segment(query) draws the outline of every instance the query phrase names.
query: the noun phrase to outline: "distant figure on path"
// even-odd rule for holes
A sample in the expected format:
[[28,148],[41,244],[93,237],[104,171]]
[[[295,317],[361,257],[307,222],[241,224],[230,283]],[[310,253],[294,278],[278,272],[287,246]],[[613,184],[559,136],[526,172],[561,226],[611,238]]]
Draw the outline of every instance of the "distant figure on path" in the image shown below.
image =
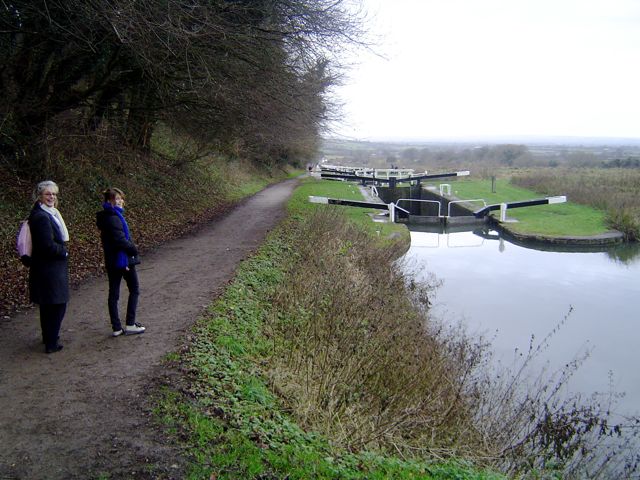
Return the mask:
[[32,239],[32,249],[29,279],[30,300],[39,305],[42,334],[42,340],[45,346],[45,352],[49,354],[62,350],[63,346],[59,342],[59,333],[69,299],[68,252],[64,242],[69,242],[69,234],[61,213],[57,210],[59,187],[52,181],[43,181],[37,185],[34,194],[36,201],[30,213],[28,221]]
[[[103,210],[97,213],[97,225],[100,231],[108,279],[108,308],[112,329],[112,336],[116,337],[122,335],[141,334],[147,329],[135,321],[139,292],[139,283],[135,265],[139,264],[138,251],[132,240],[127,223],[123,215],[125,194],[121,189],[111,187],[104,191],[104,197]],[[129,293],[127,305],[126,323],[123,330],[118,309],[121,281],[124,277]]]

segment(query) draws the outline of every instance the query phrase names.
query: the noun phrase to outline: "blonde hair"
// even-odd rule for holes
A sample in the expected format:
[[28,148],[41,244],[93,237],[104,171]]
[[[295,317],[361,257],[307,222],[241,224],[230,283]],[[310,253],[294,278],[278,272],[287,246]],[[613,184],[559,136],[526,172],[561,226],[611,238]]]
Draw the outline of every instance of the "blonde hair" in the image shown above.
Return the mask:
[[[59,189],[58,185],[54,182],[50,180],[46,180],[38,183],[34,191],[34,201],[39,200],[42,195],[46,190],[50,190],[54,193],[59,194]],[[56,195],[55,204],[56,208],[58,204],[58,199]]]

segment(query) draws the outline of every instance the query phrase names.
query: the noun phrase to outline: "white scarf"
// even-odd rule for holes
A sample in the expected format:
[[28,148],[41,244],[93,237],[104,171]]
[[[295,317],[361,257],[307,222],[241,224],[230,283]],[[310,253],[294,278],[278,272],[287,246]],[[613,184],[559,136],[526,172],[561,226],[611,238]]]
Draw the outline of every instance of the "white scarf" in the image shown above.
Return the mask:
[[63,218],[59,211],[54,207],[48,207],[47,205],[40,203],[40,207],[46,212],[51,215],[53,219],[56,223],[60,229],[62,236],[63,241],[68,242],[69,240],[69,233]]

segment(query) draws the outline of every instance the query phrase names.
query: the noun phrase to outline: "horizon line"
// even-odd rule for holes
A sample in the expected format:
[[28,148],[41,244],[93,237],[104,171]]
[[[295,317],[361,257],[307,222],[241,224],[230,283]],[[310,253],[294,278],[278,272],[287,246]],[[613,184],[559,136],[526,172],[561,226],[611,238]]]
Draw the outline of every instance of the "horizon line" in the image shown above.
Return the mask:
[[591,143],[614,142],[617,144],[624,142],[630,142],[640,144],[640,137],[626,136],[606,136],[556,135],[524,134],[500,135],[436,136],[426,136],[422,137],[416,136],[376,136],[360,137],[338,134],[322,135],[322,138],[328,139],[367,142],[445,142],[453,143],[486,142],[504,141],[507,140],[535,141],[539,142],[543,141],[554,142],[562,141],[581,142]]

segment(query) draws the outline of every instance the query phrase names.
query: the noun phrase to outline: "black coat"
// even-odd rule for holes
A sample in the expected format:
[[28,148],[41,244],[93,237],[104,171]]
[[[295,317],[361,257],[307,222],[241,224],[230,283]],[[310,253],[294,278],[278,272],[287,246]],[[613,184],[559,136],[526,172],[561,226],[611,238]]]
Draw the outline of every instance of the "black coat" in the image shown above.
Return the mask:
[[31,264],[29,272],[30,301],[39,304],[59,304],[68,303],[69,297],[68,253],[63,240],[61,231],[51,215],[44,211],[37,202],[33,208],[28,219],[32,240],[32,246]]
[[122,222],[115,212],[107,210],[97,211],[96,219],[96,223],[101,233],[101,239],[104,252],[105,266],[108,269],[116,269],[118,252],[123,251],[129,256],[134,256],[139,253],[134,243],[126,238]]

